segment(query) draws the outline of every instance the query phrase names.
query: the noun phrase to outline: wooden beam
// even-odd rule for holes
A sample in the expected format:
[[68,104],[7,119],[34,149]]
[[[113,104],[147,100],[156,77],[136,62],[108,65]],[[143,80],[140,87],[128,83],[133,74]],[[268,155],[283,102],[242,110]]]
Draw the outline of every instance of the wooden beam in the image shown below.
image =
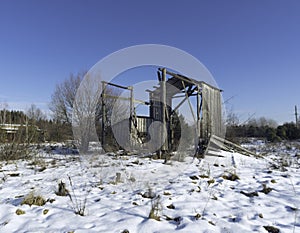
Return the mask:
[[[109,95],[105,94],[105,98],[110,98],[115,99],[126,100],[130,101],[131,99],[131,97],[125,97],[117,96]],[[142,104],[149,105],[149,102],[144,101],[135,99],[133,99],[133,102]]]
[[200,83],[195,80],[191,79],[190,79],[184,76],[177,74],[174,73],[169,71],[166,71],[166,74],[170,75],[177,78],[177,79],[181,79],[180,80],[194,85],[196,85]]
[[107,85],[109,85],[123,89],[130,90],[131,87],[130,86],[128,87],[116,84],[104,81],[101,82],[104,83]]
[[[172,99],[177,98],[182,98],[187,96],[185,95],[176,95],[178,96],[173,96]],[[188,95],[191,96],[197,96],[197,94],[190,94],[192,95]]]
[[[236,150],[241,153],[245,155],[251,155],[257,157],[261,157],[260,155],[253,152],[236,144],[225,139],[219,137],[215,135],[213,135],[212,134],[211,139],[213,139],[213,142],[220,145],[220,143],[223,143],[228,146],[227,147],[231,148],[230,147],[234,150]],[[223,147],[226,148],[226,147],[227,146]]]
[[[211,85],[203,81],[198,81],[194,79],[186,77],[182,75],[178,74],[168,71],[166,71],[166,74],[170,75],[179,79],[188,83],[190,83],[196,85],[196,86],[200,84],[200,87],[203,83],[204,84],[210,87],[211,88],[218,90],[221,92],[224,91]],[[159,68],[159,70],[161,70],[164,68]]]
[[171,115],[173,115],[180,106],[185,102],[188,97],[186,96],[184,96],[185,98],[172,110]]

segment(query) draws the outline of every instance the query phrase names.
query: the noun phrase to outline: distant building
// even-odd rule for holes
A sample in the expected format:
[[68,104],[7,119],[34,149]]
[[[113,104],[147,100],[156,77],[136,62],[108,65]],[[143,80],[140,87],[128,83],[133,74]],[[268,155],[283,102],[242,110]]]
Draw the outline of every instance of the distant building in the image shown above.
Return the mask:
[[[3,141],[11,141],[15,140],[17,136],[19,136],[21,141],[25,141],[26,139],[26,125],[24,124],[0,124],[0,132],[1,136],[0,140]],[[30,133],[33,141],[44,141],[44,131],[39,128],[38,126],[34,125],[27,125],[27,130],[28,128]]]

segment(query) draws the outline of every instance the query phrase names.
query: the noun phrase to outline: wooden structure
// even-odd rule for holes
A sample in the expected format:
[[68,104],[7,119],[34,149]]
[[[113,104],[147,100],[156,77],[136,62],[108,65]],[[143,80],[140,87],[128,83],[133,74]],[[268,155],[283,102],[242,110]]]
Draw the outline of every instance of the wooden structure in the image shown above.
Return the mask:
[[[221,90],[202,81],[200,81],[171,72],[164,68],[158,68],[158,85],[152,90],[147,90],[149,93],[149,102],[143,101],[135,100],[133,94],[133,86],[126,87],[111,83],[102,82],[102,135],[101,139],[104,149],[107,144],[108,126],[106,98],[121,98],[130,101],[129,118],[109,127],[114,127],[122,140],[121,147],[126,150],[134,149],[137,146],[141,148],[147,141],[151,135],[150,128],[151,124],[158,122],[161,127],[154,133],[157,140],[163,142],[161,146],[157,149],[157,153],[162,154],[168,154],[175,150],[177,141],[175,140],[174,123],[177,116],[177,110],[181,107],[184,102],[188,102],[193,117],[196,125],[195,152],[197,155],[204,154],[210,138],[213,135],[222,136],[223,131],[222,124]],[[128,98],[108,95],[105,90],[109,85],[129,91],[130,93]],[[149,106],[149,116],[136,116],[135,103],[141,103]],[[193,109],[190,99],[192,96],[196,97],[196,108]],[[182,98],[177,105],[173,107],[173,100],[176,98]]]
[[[5,141],[11,142],[9,141],[13,141],[18,137],[23,136],[25,137],[21,139],[24,141],[28,139],[28,131],[30,130],[33,135],[36,135],[37,138],[42,141],[45,141],[44,134],[44,130],[40,129],[39,127],[35,125],[19,124],[0,124],[0,134]],[[22,132],[23,130],[23,134]]]

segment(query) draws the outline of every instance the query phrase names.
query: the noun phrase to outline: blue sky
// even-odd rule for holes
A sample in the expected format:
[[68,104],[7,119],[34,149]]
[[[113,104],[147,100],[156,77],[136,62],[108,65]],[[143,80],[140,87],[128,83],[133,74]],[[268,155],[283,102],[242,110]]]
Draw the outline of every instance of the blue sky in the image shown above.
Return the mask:
[[119,49],[138,44],[152,43],[170,45],[186,51],[197,58],[210,70],[219,86],[223,91],[224,100],[233,97],[228,103],[228,108],[236,112],[242,120],[255,113],[255,117],[263,116],[274,119],[280,123],[294,121],[293,110],[295,105],[300,105],[300,94],[298,90],[300,85],[300,2],[289,0],[223,1],[219,0],[195,1],[80,1],[55,0],[42,1],[0,0],[0,103],[6,102],[12,108],[28,108],[32,102],[46,110],[56,84],[60,83],[72,73],[77,73],[90,68],[102,58]]

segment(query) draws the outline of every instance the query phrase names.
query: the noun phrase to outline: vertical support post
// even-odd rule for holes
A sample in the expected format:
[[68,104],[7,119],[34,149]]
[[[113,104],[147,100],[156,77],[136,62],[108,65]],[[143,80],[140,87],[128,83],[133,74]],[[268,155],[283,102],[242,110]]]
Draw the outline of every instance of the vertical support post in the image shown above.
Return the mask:
[[134,100],[133,91],[133,87],[131,86],[129,86],[128,89],[130,92],[130,118],[132,118],[134,114]]
[[197,143],[199,143],[200,135],[200,114],[201,106],[200,95],[199,91],[200,93],[200,88],[198,84],[197,89],[197,141],[198,139]]
[[102,93],[101,98],[102,96],[101,100],[102,106],[102,141],[101,139],[102,143],[100,144],[102,144],[102,148],[104,147],[106,142],[105,143],[106,131],[106,112],[105,99],[105,95],[106,83],[104,82],[102,82]]
[[129,126],[129,142],[132,149],[133,143],[133,126],[134,122],[133,121],[135,120],[133,116],[134,116],[134,104],[133,87],[131,86],[129,86],[128,89],[130,92],[130,109]]
[[[197,134],[196,139],[197,137],[195,155],[193,156],[199,157],[199,156],[203,157],[204,153],[203,142],[203,130],[201,127],[201,110],[203,101],[202,94],[200,94],[200,87],[201,86],[197,85],[197,107],[196,112],[197,110]],[[200,99],[201,96],[201,101]]]
[[150,101],[149,108],[149,114],[150,118],[154,119],[153,108],[153,104],[154,102],[153,97],[153,93],[151,92],[149,92],[149,103]]
[[168,150],[168,146],[167,142],[168,142],[166,133],[167,133],[166,113],[167,109],[166,100],[167,93],[166,92],[166,68],[164,68],[162,69],[161,86],[161,109],[163,129],[161,131],[163,142],[162,149],[163,151],[167,151]]

